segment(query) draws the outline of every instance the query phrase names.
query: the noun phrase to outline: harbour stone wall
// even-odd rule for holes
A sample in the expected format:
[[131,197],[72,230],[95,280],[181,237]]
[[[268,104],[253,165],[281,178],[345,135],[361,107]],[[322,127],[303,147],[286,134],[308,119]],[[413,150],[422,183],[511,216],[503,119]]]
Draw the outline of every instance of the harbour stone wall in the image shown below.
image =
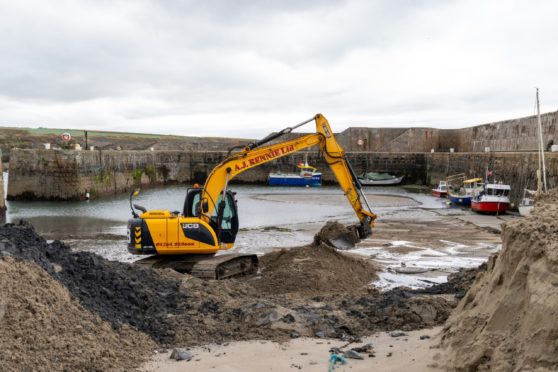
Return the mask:
[[[348,128],[337,136],[339,142],[346,151],[410,152],[429,152],[433,149],[437,152],[447,152],[452,148],[457,152],[484,152],[486,148],[493,152],[537,151],[538,141],[537,122],[536,115],[522,118],[496,122],[459,129],[407,128]],[[550,149],[552,145],[558,144],[558,111],[546,113],[541,115],[543,138],[543,143],[546,150]]]
[[[12,155],[7,196],[9,200],[82,200],[88,192],[92,198],[130,191],[137,187],[150,187],[159,185],[203,183],[214,166],[225,158],[226,152],[213,151],[205,152],[159,151],[108,151],[14,150]],[[369,171],[388,172],[405,176],[406,183],[429,185],[456,173],[465,173],[470,176],[483,176],[487,169],[493,172],[497,179],[512,184],[512,199],[518,201],[523,188],[536,188],[537,152],[507,153],[403,153],[350,152],[346,155],[357,174]],[[284,157],[249,170],[239,175],[233,182],[252,183],[265,183],[270,172],[280,171],[287,172],[295,171],[295,164],[306,156],[309,162],[322,171],[324,183],[335,183],[334,175],[318,152],[301,152]],[[558,187],[558,153],[547,153],[546,158],[549,187]]]
[[[495,173],[497,178],[512,185],[512,198],[516,203],[523,188],[535,188],[535,174],[537,166],[537,135],[536,118],[533,116],[461,129],[446,130],[427,128],[350,128],[336,135],[337,140],[347,152],[348,157],[357,174],[368,171],[389,172],[404,176],[407,183],[431,185],[451,174],[464,173],[470,176],[482,176],[487,168]],[[93,198],[130,191],[139,186],[153,186],[177,183],[203,183],[214,166],[225,158],[226,151],[121,151],[113,150],[91,151],[53,150],[34,149],[30,150],[13,149],[10,158],[7,199],[12,200],[81,200],[88,194]],[[335,183],[334,177],[316,149],[306,152],[300,152],[262,165],[241,174],[234,181],[248,183],[264,183],[269,173],[276,171],[290,172],[296,170],[295,164],[306,156],[309,163],[322,170],[324,183]],[[544,145],[547,149],[558,142],[558,112],[550,112],[542,115]],[[548,187],[557,187],[558,152],[547,152]]]
[[[101,151],[39,150],[12,150],[10,174],[8,180],[8,200],[83,200],[88,192],[92,198],[130,191],[137,187],[182,183],[198,183],[203,184],[213,167],[223,160],[227,153],[223,151],[193,152],[173,151]],[[426,181],[425,176],[426,163],[425,154],[405,153],[396,154],[388,153],[348,153],[349,160],[357,173],[368,171],[389,171],[406,175],[409,182],[422,184]],[[233,182],[252,183],[265,183],[269,173],[277,171],[290,172],[296,170],[295,164],[305,158],[323,172],[324,183],[335,183],[334,176],[321,156],[316,152],[299,152],[262,165],[242,173]]]

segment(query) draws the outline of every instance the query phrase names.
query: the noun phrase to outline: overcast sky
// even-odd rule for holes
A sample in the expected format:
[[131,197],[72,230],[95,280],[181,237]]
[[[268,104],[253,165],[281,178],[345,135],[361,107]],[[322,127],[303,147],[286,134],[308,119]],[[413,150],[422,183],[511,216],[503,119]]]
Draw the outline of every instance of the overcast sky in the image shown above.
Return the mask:
[[436,0],[428,1],[248,0],[196,1],[162,0],[158,1],[0,0],[0,126],[58,127],[194,135],[259,137],[323,112],[336,132],[351,126],[429,126],[443,128],[461,127],[533,114],[535,86],[540,87],[542,112],[558,110],[558,1],[503,1]]

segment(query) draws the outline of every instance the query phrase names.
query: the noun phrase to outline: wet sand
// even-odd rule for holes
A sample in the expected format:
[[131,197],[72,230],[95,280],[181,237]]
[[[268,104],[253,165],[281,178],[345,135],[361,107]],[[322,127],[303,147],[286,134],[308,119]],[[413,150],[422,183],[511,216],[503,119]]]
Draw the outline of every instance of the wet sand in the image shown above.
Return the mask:
[[[341,205],[345,206],[347,203],[347,199],[341,194],[330,194],[320,195],[318,194],[312,195],[285,193],[276,193],[272,194],[264,194],[253,197],[258,200],[274,201],[274,202],[298,204],[299,203],[309,203],[317,205]],[[367,191],[366,196],[369,203],[377,208],[390,207],[404,207],[421,205],[418,201],[409,196],[385,194],[376,194],[368,192]]]
[[[190,349],[193,358],[190,362],[170,360],[170,351],[155,355],[150,362],[143,366],[142,371],[176,372],[181,371],[216,371],[239,372],[279,371],[299,370],[314,372],[322,372],[328,369],[330,355],[329,350],[333,347],[342,347],[348,343],[343,341],[312,338],[303,338],[284,343],[277,343],[266,341],[257,341],[235,342],[224,345],[209,345]],[[434,346],[441,327],[408,332],[406,336],[394,338],[384,331],[362,339],[361,343],[350,344],[346,349],[372,343],[375,357],[369,357],[367,353],[362,353],[364,360],[348,359],[346,365],[337,364],[334,371],[417,371],[432,371],[435,365],[433,361],[438,351]],[[431,338],[420,340],[422,335],[428,335]]]
[[[397,189],[381,190],[367,189],[366,194],[374,212],[378,213],[378,219],[372,236],[362,242],[350,252],[373,258],[384,271],[374,284],[382,288],[391,288],[402,285],[418,288],[445,281],[448,274],[456,271],[462,267],[477,267],[491,254],[499,250],[501,245],[498,231],[501,223],[516,217],[512,216],[484,216],[475,214],[469,210],[447,206],[447,200],[433,197],[429,195],[407,193]],[[241,226],[235,247],[236,253],[255,253],[261,255],[279,248],[295,247],[310,243],[314,236],[327,220],[336,220],[344,224],[354,224],[356,220],[353,212],[343,195],[335,188],[309,189],[283,189],[255,188],[241,191],[239,206]],[[50,227],[45,235],[48,239],[63,239],[75,249],[97,253],[109,259],[127,262],[133,262],[137,257],[129,254],[125,248],[124,231],[120,240],[111,228],[108,233],[92,229],[87,233]],[[401,266],[414,268],[414,274],[402,273]]]

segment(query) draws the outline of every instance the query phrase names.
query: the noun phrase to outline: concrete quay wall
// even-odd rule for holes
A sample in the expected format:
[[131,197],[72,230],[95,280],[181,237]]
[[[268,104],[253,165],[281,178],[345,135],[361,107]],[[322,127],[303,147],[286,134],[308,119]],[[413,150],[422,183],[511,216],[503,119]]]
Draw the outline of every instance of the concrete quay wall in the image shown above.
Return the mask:
[[[456,147],[460,152],[484,152],[486,147],[490,148],[490,151],[514,152],[521,151],[537,151],[539,141],[536,115],[527,117],[496,122],[467,128],[459,129],[456,134],[458,143]],[[558,111],[541,115],[543,141],[544,149],[549,150],[551,145],[558,144]]]

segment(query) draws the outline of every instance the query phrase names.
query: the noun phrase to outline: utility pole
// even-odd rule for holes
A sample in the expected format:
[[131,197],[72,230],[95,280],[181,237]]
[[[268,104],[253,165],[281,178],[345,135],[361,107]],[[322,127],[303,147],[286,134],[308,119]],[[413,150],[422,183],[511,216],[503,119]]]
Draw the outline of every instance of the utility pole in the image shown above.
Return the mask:
[[85,137],[85,149],[88,150],[88,131],[86,130],[84,131]]
[[539,136],[539,147],[540,165],[542,165],[542,169],[538,171],[541,172],[542,170],[543,187],[544,185],[543,192],[547,193],[547,188],[546,171],[544,153],[544,147],[542,129],[542,125],[540,113],[539,91],[536,87],[536,107],[537,117]]

